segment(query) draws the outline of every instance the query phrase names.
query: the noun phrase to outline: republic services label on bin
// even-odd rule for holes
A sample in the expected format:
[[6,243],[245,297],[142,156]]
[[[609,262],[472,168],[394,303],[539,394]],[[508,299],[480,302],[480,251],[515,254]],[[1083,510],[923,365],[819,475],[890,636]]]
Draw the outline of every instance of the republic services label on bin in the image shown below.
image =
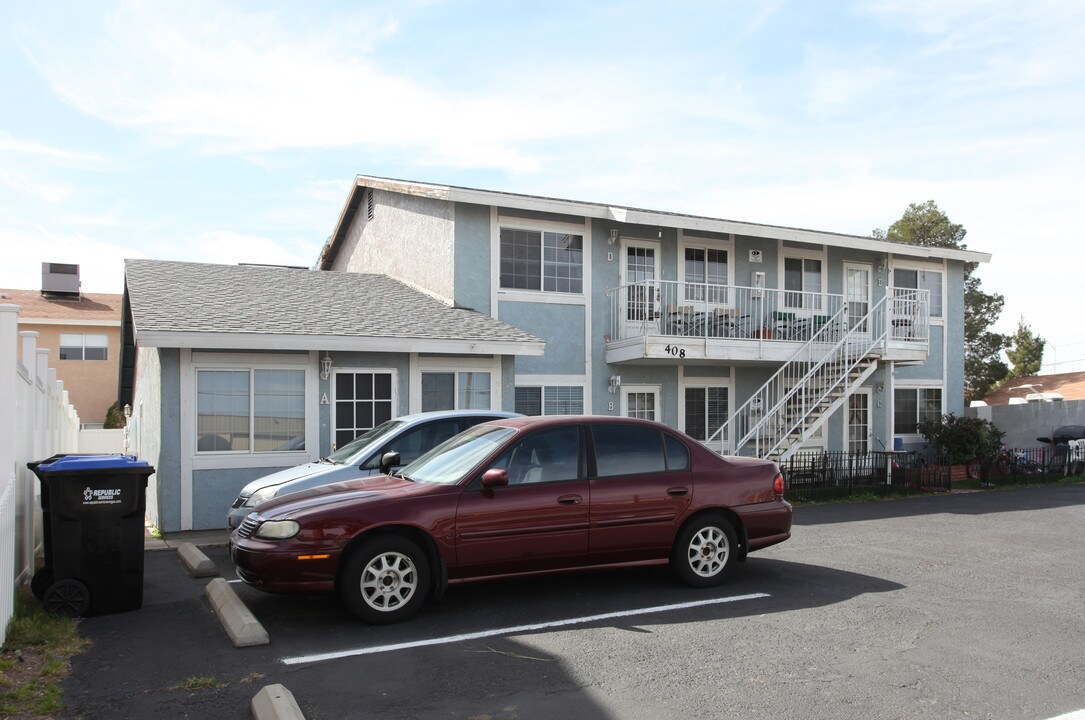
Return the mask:
[[118,488],[93,489],[88,486],[83,492],[83,505],[103,505],[120,504],[122,501],[122,490]]

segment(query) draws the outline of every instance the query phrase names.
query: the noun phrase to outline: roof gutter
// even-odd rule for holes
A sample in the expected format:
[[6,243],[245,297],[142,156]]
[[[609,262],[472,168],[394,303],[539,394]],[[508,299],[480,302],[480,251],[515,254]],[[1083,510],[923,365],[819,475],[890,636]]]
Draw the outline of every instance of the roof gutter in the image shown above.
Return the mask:
[[545,341],[517,341],[421,338],[373,337],[330,335],[298,335],[290,334],[190,332],[180,331],[137,331],[135,335],[135,345],[139,347],[154,347],[242,351],[261,350],[284,351],[308,351],[315,347],[335,351],[460,354],[471,355],[508,355],[541,356],[545,351]]
[[922,258],[958,260],[964,262],[987,263],[991,261],[992,254],[966,250],[897,243],[861,236],[632,208],[587,202],[452,186],[446,186],[359,175],[333,233],[320,258],[319,269],[328,270],[334,262],[356,213],[366,187],[443,201],[512,208],[547,213],[571,215],[621,223],[658,226],[752,236],[781,240]]

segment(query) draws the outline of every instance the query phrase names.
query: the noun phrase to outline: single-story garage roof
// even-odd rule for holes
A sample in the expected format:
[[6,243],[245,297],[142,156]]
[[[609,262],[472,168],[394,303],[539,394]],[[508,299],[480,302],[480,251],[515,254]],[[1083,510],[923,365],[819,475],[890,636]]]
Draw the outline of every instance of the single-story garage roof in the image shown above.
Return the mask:
[[126,261],[125,309],[126,339],[136,346],[244,350],[344,350],[509,355],[543,355],[545,342],[520,329],[477,311],[449,306],[392,278],[377,274],[321,271],[271,266],[236,266],[138,259]]

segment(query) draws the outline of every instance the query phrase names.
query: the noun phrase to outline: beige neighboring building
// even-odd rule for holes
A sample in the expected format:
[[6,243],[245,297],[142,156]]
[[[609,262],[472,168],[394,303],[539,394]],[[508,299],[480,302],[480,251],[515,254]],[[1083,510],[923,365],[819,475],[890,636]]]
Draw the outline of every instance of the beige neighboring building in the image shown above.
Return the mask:
[[120,327],[122,294],[66,293],[46,294],[38,290],[0,290],[0,303],[13,304],[20,306],[19,330],[38,332],[37,348],[49,350],[49,366],[56,368],[58,380],[62,380],[83,425],[93,427],[103,425],[108,408],[118,399],[119,363],[121,354]]

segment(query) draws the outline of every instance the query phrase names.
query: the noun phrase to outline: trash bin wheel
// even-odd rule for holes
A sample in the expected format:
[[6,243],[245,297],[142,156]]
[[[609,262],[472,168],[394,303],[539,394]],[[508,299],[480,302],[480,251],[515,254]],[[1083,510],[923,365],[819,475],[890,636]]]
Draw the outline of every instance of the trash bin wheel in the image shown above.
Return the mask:
[[43,597],[43,604],[46,611],[55,615],[63,615],[71,617],[78,617],[84,615],[90,607],[90,594],[87,586],[78,580],[70,579],[64,579],[51,584]]
[[38,569],[32,577],[30,585],[32,593],[39,601],[43,601],[47,590],[53,583],[53,573],[51,568],[46,566]]

